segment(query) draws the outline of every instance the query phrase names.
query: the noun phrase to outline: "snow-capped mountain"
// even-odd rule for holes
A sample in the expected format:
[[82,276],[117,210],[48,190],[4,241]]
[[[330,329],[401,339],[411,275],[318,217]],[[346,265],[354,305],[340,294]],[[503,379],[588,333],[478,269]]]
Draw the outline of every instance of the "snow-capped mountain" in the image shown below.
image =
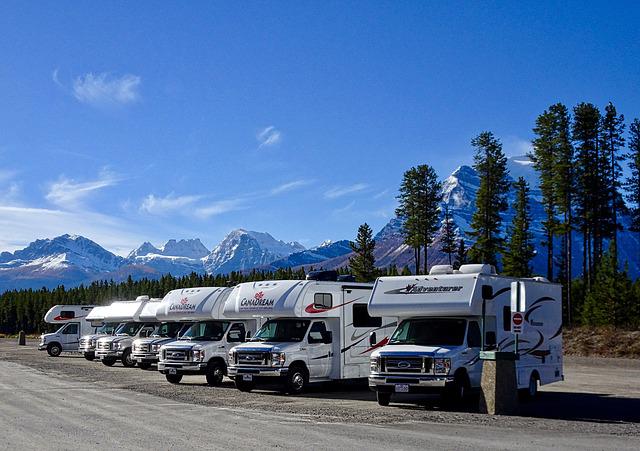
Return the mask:
[[162,246],[158,248],[153,245],[149,242],[144,243],[129,254],[127,258],[137,258],[152,255],[168,257],[183,257],[193,259],[200,259],[208,255],[210,251],[204,246],[200,240],[201,239],[183,239],[178,241],[171,239]]
[[304,246],[296,242],[287,243],[274,238],[268,233],[248,231],[241,229],[237,229],[228,234],[212,251],[208,256],[203,259],[205,269],[207,273],[214,274],[228,273],[232,271],[242,271],[267,265],[275,261],[301,251],[305,250]]
[[299,252],[294,253],[286,257],[270,263],[265,269],[274,270],[281,268],[296,267],[307,265],[313,265],[341,256],[351,253],[351,248],[348,240],[343,240],[332,242],[328,240],[316,247]]

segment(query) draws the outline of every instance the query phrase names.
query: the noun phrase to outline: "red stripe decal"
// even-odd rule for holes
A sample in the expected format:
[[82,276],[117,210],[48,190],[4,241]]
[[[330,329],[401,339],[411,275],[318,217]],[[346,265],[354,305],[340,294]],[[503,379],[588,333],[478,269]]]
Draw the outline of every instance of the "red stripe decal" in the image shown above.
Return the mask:
[[353,300],[346,303],[342,304],[326,309],[317,309],[315,308],[313,303],[308,305],[305,309],[305,312],[310,314],[314,314],[326,312],[335,309],[349,304],[353,302],[355,302],[355,300]]
[[361,355],[372,351],[387,344],[390,338],[386,337],[378,343],[366,350],[361,353]]

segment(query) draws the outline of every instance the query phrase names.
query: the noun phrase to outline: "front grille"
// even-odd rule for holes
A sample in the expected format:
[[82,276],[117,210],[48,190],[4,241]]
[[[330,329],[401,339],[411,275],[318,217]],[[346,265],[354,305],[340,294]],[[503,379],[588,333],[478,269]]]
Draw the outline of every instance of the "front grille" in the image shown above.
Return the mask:
[[237,363],[240,365],[268,365],[270,356],[270,352],[252,351],[238,351],[237,354]]
[[134,348],[133,350],[135,351],[144,352],[149,352],[150,350],[150,344],[137,344]]
[[98,342],[97,347],[97,349],[104,350],[110,350],[111,348],[111,343],[109,342]]
[[423,357],[385,357],[382,362],[383,367],[383,371],[398,373],[417,373],[415,372],[427,373],[431,371],[432,359],[429,357],[421,358]]
[[164,360],[182,361],[186,361],[190,360],[190,351],[183,349],[166,349],[162,352],[164,352]]

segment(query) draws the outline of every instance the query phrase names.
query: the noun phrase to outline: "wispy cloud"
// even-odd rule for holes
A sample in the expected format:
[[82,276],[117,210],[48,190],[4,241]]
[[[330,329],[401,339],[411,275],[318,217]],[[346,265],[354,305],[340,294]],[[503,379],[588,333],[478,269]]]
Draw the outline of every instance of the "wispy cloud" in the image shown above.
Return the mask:
[[324,197],[327,199],[334,199],[342,197],[346,195],[355,193],[360,192],[368,188],[369,185],[362,183],[352,184],[354,185],[345,186],[341,186],[335,187],[329,190],[324,193]]
[[223,200],[214,202],[204,206],[199,207],[195,211],[196,216],[203,218],[209,218],[213,216],[219,215],[227,212],[234,211],[246,208],[242,199],[230,199],[228,200]]
[[[138,76],[130,74],[126,74],[119,77],[106,72],[97,74],[89,73],[80,76],[75,79],[73,83],[73,94],[78,101],[94,106],[107,106],[126,105],[134,103],[138,101],[140,97],[139,91],[142,79]],[[57,77],[57,69],[52,75],[55,83],[62,86]]]
[[533,151],[532,144],[530,141],[518,137],[512,136],[508,136],[503,141],[503,145],[504,151],[507,156],[517,156],[526,155]]
[[309,184],[313,183],[313,180],[298,180],[282,184],[270,190],[270,195],[276,195],[291,191],[298,188],[309,185]]
[[107,171],[103,171],[100,175],[98,179],[86,182],[76,182],[75,180],[62,177],[56,182],[52,183],[45,198],[52,203],[66,209],[71,209],[80,207],[85,199],[97,191],[117,184],[121,179]]
[[333,215],[342,215],[346,213],[351,211],[355,205],[355,201],[352,201],[343,207],[336,209],[335,208],[332,212]]
[[142,202],[140,207],[140,211],[153,215],[163,216],[182,209],[197,202],[202,196],[191,195],[175,196],[172,192],[170,194],[164,197],[158,197],[150,193]]
[[376,200],[386,196],[389,193],[389,189],[386,189],[378,193],[371,197],[374,199],[376,199]]
[[258,148],[269,147],[275,146],[281,142],[282,136],[281,132],[273,126],[268,126],[258,132],[256,138],[259,144]]

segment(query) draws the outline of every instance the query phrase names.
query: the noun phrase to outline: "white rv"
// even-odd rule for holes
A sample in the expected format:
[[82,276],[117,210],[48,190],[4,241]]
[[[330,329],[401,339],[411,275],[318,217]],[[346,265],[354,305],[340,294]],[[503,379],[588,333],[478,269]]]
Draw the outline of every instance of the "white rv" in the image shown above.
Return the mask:
[[164,310],[165,304],[163,304],[171,299],[166,296],[159,302],[150,302],[145,305],[139,317],[140,322],[157,322],[156,327],[148,338],[139,338],[133,341],[132,346],[132,359],[137,362],[138,367],[142,369],[148,369],[158,361],[159,350],[162,345],[176,340],[193,323],[189,322],[179,322],[174,319],[167,321],[162,321],[157,319],[157,312]]
[[50,324],[57,324],[62,326],[56,332],[44,334],[40,336],[39,350],[46,350],[49,355],[55,357],[59,356],[63,352],[77,352],[79,340],[80,336],[94,332],[97,327],[87,320],[87,315],[96,306],[90,305],[55,305],[45,314],[44,321]]
[[269,281],[243,283],[235,287],[225,307],[225,315],[248,318],[260,317],[268,319],[249,342],[235,347],[230,354],[229,376],[234,379],[237,388],[243,391],[249,391],[257,384],[277,384],[281,390],[294,394],[301,393],[309,382],[313,382],[368,377],[369,355],[376,344],[370,346],[368,340],[371,332],[377,331],[383,341],[392,332],[397,322],[393,317],[370,316],[367,310],[367,302],[372,288],[371,284],[346,283],[334,281],[306,280],[275,280]]
[[97,306],[90,311],[86,319],[94,325],[98,326],[94,333],[81,336],[79,342],[78,351],[83,354],[86,359],[91,361],[95,359],[95,349],[97,339],[103,336],[108,336],[113,334],[118,325],[118,322],[104,322],[105,316],[111,306]]
[[[369,312],[373,315],[397,315],[401,321],[386,345],[371,354],[370,388],[376,392],[379,404],[388,406],[392,393],[405,393],[440,392],[460,401],[469,389],[479,388],[483,362],[480,358],[480,349],[517,354],[516,367],[517,385],[524,395],[535,396],[539,385],[563,380],[562,329],[562,310],[561,287],[542,278],[522,279],[498,276],[491,265],[463,265],[458,272],[446,265],[434,267],[428,276],[381,277],[377,279],[369,303]],[[512,304],[522,320],[521,331],[517,338],[512,332]]]
[[219,385],[227,371],[227,359],[229,350],[238,343],[242,343],[256,328],[258,321],[254,318],[237,319],[232,315],[223,316],[222,310],[232,288],[210,287],[173,290],[163,299],[162,308],[155,313],[159,321],[188,321],[193,323],[182,335],[180,339],[161,346],[158,365],[158,369],[170,383],[179,383],[185,375],[205,375],[208,384],[214,386]]
[[[105,316],[105,321],[120,323],[112,336],[107,336],[99,338],[96,343],[96,356],[105,366],[113,366],[119,359],[125,367],[133,367],[136,363],[133,359],[131,353],[131,347],[132,343],[136,338],[149,336],[154,330],[156,325],[156,321],[140,322],[140,315],[147,303],[152,302],[148,296],[140,296],[134,301],[120,301],[112,303],[109,311]],[[157,298],[154,302],[160,302]]]

